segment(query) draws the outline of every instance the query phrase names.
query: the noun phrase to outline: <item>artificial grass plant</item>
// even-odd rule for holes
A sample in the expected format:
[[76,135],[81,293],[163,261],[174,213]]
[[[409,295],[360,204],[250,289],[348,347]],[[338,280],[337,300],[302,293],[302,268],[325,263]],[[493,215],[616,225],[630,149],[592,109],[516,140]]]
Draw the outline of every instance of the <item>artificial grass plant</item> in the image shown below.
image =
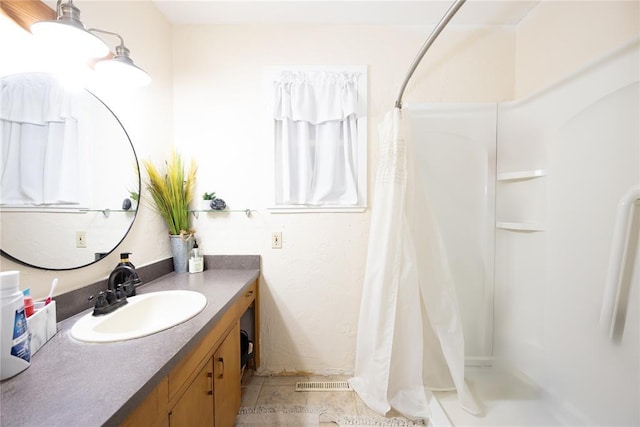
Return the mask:
[[148,160],[142,160],[148,176],[146,187],[149,192],[154,203],[154,208],[167,223],[170,235],[190,235],[194,233],[190,227],[189,204],[193,198],[197,168],[195,161],[191,161],[188,171],[185,173],[183,161],[180,155],[174,150],[169,161],[165,161],[165,170],[160,171]]

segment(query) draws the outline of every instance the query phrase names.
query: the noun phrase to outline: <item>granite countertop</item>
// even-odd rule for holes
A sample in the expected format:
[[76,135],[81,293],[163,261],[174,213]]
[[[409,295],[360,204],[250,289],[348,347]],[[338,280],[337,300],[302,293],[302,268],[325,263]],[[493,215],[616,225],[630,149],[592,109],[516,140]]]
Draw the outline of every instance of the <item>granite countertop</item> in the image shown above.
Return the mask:
[[32,358],[30,367],[16,376],[1,383],[1,406],[0,425],[9,427],[45,425],[54,426],[78,426],[119,425],[133,411],[183,357],[198,343],[249,285],[259,277],[259,269],[227,269],[223,265],[220,269],[212,269],[196,274],[179,274],[171,273],[137,288],[138,294],[164,290],[184,289],[197,291],[205,295],[208,301],[204,310],[190,320],[164,331],[149,336],[116,343],[82,343],[70,337],[70,330],[74,323],[89,311],[84,311],[57,324],[57,334]]

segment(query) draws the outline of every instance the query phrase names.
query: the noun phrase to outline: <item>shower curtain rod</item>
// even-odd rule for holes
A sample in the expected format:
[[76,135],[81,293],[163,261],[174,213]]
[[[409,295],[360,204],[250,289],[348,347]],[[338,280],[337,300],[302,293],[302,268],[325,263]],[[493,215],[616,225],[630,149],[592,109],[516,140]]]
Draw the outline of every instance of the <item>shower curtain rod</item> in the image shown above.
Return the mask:
[[395,108],[402,108],[402,98],[407,85],[417,67],[428,50],[440,33],[446,26],[451,19],[466,1],[467,0],[456,0],[451,6],[432,32],[411,65],[408,73],[402,85],[397,99],[395,103]]

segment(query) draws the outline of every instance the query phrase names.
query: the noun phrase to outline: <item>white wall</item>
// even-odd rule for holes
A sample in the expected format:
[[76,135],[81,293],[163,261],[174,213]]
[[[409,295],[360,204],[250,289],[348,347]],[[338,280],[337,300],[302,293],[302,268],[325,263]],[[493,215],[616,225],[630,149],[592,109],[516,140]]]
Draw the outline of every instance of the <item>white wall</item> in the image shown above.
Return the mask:
[[[384,113],[391,108],[408,67],[431,29],[381,26],[217,25],[213,26],[177,26],[173,28],[174,118],[176,144],[185,155],[196,156],[199,166],[199,193],[214,190],[233,209],[258,209],[249,220],[241,213],[201,214],[194,224],[205,254],[256,253],[263,256],[263,272],[261,284],[262,368],[265,372],[303,371],[325,373],[352,371],[355,351],[355,337],[367,247],[370,213],[298,214],[270,214],[266,208],[272,204],[272,144],[263,87],[264,67],[279,65],[367,65],[369,72],[369,189],[373,188],[377,154],[377,126]],[[474,102],[506,100],[513,96],[514,78],[513,73],[515,34],[511,27],[452,27],[442,35],[408,87],[405,100]],[[272,231],[283,231],[283,250],[270,249]]]
[[515,89],[516,99],[520,99],[555,82],[610,51],[614,47],[619,46],[638,34],[640,23],[639,3],[635,1],[620,1],[612,0],[586,1],[547,0],[542,2],[527,15],[517,27],[516,71],[516,84]]
[[[119,118],[128,132],[139,158],[159,158],[169,151],[172,140],[171,32],[169,25],[149,1],[121,2],[93,1],[76,1],[82,13],[82,19],[88,26],[120,33],[123,37],[134,61],[152,75],[153,83],[147,87],[131,90],[122,90],[111,88],[92,88],[106,103]],[[133,252],[132,260],[138,267],[170,256],[168,241],[165,237],[166,227],[149,208],[143,205],[129,235],[111,256],[89,267],[70,271],[49,271],[27,268],[1,257],[0,267],[3,271],[16,269],[21,271],[21,287],[30,287],[35,300],[46,296],[53,277],[59,277],[59,283],[56,294],[66,292],[107,277],[119,259],[119,251]],[[42,65],[34,56],[32,49],[27,48],[31,36],[4,15],[0,13],[0,50],[5,58],[0,65],[0,72],[12,72],[25,71]],[[113,48],[118,39],[106,38],[107,43]],[[123,166],[115,163],[112,170],[117,174]]]
[[628,86],[638,75],[637,43],[631,49],[637,53],[610,71],[600,63],[585,67],[640,35],[638,2],[542,2],[517,28],[516,93],[529,95],[581,68],[583,72],[526,101],[504,106],[499,113],[498,173],[520,170],[547,169],[547,177],[524,182],[500,183],[497,192],[498,199],[507,194],[500,187],[509,187],[509,195],[522,194],[522,205],[500,211],[509,201],[498,202],[498,215],[513,216],[499,220],[540,222],[544,231],[527,233],[498,230],[496,238],[496,260],[495,350],[497,359],[515,367],[543,388],[572,425],[637,425],[640,420],[638,409],[639,390],[638,295],[638,271],[633,282],[628,322],[622,342],[612,343],[598,325],[617,203],[629,187],[640,182],[640,136],[638,128],[638,86]]

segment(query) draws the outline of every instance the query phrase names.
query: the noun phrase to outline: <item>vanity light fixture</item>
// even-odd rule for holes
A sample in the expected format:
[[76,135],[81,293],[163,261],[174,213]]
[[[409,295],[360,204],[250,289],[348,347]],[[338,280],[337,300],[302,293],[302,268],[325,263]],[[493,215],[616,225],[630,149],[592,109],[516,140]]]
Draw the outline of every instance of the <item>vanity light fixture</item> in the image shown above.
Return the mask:
[[137,86],[142,86],[150,84],[152,78],[144,70],[134,64],[133,60],[129,56],[130,50],[124,45],[124,41],[122,37],[116,33],[97,29],[89,29],[88,32],[96,32],[113,35],[119,38],[120,44],[115,49],[115,56],[110,59],[101,60],[95,64],[96,71],[119,81],[125,82],[130,85]]
[[[123,38],[116,33],[93,28],[87,29],[80,19],[80,10],[73,4],[73,0],[67,0],[63,5],[62,0],[57,0],[56,11],[56,20],[37,21],[31,25],[31,32],[36,36],[85,58],[102,58],[94,66],[99,73],[107,74],[112,78],[121,79],[125,84],[140,86],[149,84],[151,80],[150,76],[143,70],[135,65],[129,55],[129,49],[125,47]],[[115,56],[111,58],[105,58],[110,52],[108,45],[94,33],[102,33],[117,36],[121,42],[115,49]]]
[[88,31],[80,19],[80,10],[75,6],[71,0],[64,4],[61,4],[61,0],[58,0],[56,8],[56,20],[37,21],[31,25],[31,31],[33,34],[59,46],[63,47],[87,58],[98,58],[105,57],[110,51],[106,43],[98,37]]

